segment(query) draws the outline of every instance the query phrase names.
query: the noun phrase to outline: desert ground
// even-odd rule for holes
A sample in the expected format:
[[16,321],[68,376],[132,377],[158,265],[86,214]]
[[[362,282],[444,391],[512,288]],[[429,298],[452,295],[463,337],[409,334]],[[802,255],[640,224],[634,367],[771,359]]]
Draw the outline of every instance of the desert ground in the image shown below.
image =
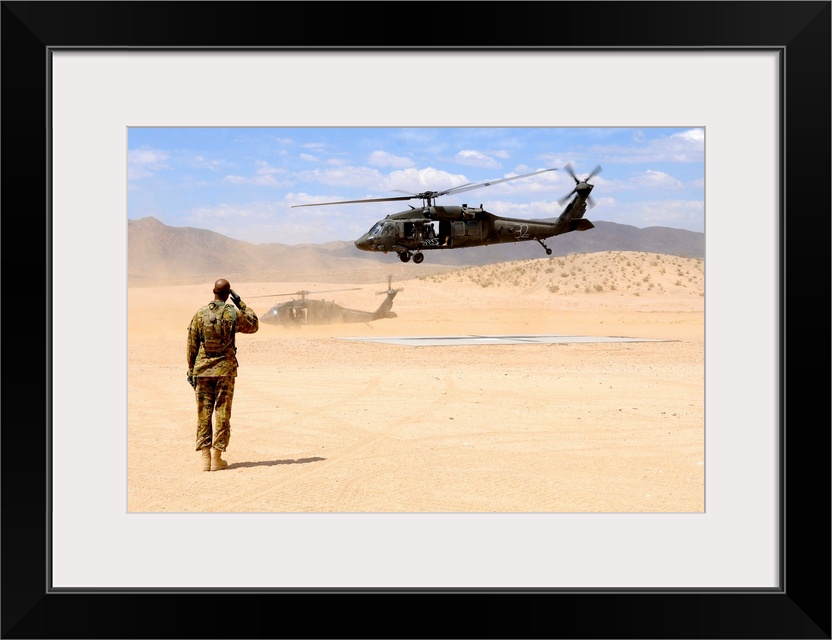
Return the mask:
[[[418,513],[499,512],[574,513],[597,512],[704,512],[704,261],[641,252],[604,252],[464,268],[401,264],[397,259],[360,270],[319,271],[302,281],[218,273],[198,283],[163,282],[128,287],[128,512],[395,512]],[[194,311],[211,300],[213,281],[223,276],[259,316],[286,297],[265,297],[275,293],[356,288],[309,297],[332,300],[345,307],[373,311],[380,302],[390,274],[399,292],[392,307],[399,317],[370,322],[288,328],[262,323],[257,334],[237,336],[239,364],[226,470],[203,473],[195,447],[196,413],[194,394],[186,379],[186,330]],[[412,346],[345,339],[355,337],[501,335],[506,334],[627,337],[650,341]]]

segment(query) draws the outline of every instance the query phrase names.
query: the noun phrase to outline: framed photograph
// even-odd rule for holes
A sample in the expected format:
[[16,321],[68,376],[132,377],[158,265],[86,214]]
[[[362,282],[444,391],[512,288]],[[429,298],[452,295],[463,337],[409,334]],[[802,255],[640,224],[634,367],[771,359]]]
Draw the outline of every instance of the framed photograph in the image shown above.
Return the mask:
[[[391,39],[389,29],[369,33],[378,6],[371,3],[2,3],[6,238],[32,240],[7,252],[7,293],[36,319],[34,339],[6,340],[6,413],[28,399],[3,431],[2,637],[317,637],[436,636],[437,620],[444,619],[442,637],[830,638],[829,453],[828,405],[827,363],[787,354],[787,344],[805,346],[810,317],[829,327],[829,296],[830,127],[830,2],[486,3],[450,19],[449,4],[403,3],[417,21]],[[429,127],[557,126],[566,127],[700,126],[705,132],[706,288],[705,313],[705,508],[703,513],[420,513],[130,513],[127,492],[127,147],[129,127],[237,127]],[[383,595],[405,630],[391,634],[384,624],[340,622],[355,617],[354,599]],[[275,620],[273,607],[323,598],[348,615],[310,622]],[[421,598],[440,608],[429,622],[412,615]],[[184,603],[222,612],[197,618],[182,615]]]

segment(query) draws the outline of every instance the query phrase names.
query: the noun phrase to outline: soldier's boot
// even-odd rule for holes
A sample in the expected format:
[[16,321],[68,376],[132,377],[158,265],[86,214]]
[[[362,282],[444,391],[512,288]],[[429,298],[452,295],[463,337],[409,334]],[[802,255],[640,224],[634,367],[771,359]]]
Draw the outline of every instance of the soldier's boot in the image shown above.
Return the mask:
[[213,447],[211,450],[210,471],[217,471],[225,468],[229,463],[221,457],[222,451]]
[[211,471],[211,452],[209,447],[201,448],[202,464],[202,471]]

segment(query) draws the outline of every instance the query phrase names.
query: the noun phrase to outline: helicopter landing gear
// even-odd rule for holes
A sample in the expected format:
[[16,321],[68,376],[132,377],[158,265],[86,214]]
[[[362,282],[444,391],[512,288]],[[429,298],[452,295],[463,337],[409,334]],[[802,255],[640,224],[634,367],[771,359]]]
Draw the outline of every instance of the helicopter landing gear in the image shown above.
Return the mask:
[[398,254],[400,259],[403,263],[409,262],[411,258],[411,254],[408,252],[402,252]]
[[551,255],[552,253],[552,249],[547,246],[542,240],[538,239],[536,239],[545,250],[547,255]]
[[418,264],[422,263],[424,259],[424,255],[420,252],[416,252],[412,257],[415,264]]

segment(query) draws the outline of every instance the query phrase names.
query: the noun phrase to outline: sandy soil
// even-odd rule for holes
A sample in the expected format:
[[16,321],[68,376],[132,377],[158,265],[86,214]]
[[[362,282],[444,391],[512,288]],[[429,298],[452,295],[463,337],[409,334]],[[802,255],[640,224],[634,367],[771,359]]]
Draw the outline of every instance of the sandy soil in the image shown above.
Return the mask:
[[[143,512],[704,512],[704,261],[651,254],[618,252],[528,261],[426,274],[418,265],[379,266],[374,274],[324,273],[313,281],[231,281],[232,287],[260,314],[284,298],[257,297],[279,292],[356,287],[360,290],[309,296],[364,310],[376,309],[391,272],[400,291],[392,308],[399,317],[364,323],[287,328],[263,324],[257,334],[238,336],[239,374],[234,402],[227,470],[203,473],[195,447],[196,413],[193,391],[186,381],[185,338],[191,315],[211,298],[212,283],[128,288],[128,511]],[[649,337],[653,342],[440,346],[411,346],[344,340],[348,337],[510,334]]]

